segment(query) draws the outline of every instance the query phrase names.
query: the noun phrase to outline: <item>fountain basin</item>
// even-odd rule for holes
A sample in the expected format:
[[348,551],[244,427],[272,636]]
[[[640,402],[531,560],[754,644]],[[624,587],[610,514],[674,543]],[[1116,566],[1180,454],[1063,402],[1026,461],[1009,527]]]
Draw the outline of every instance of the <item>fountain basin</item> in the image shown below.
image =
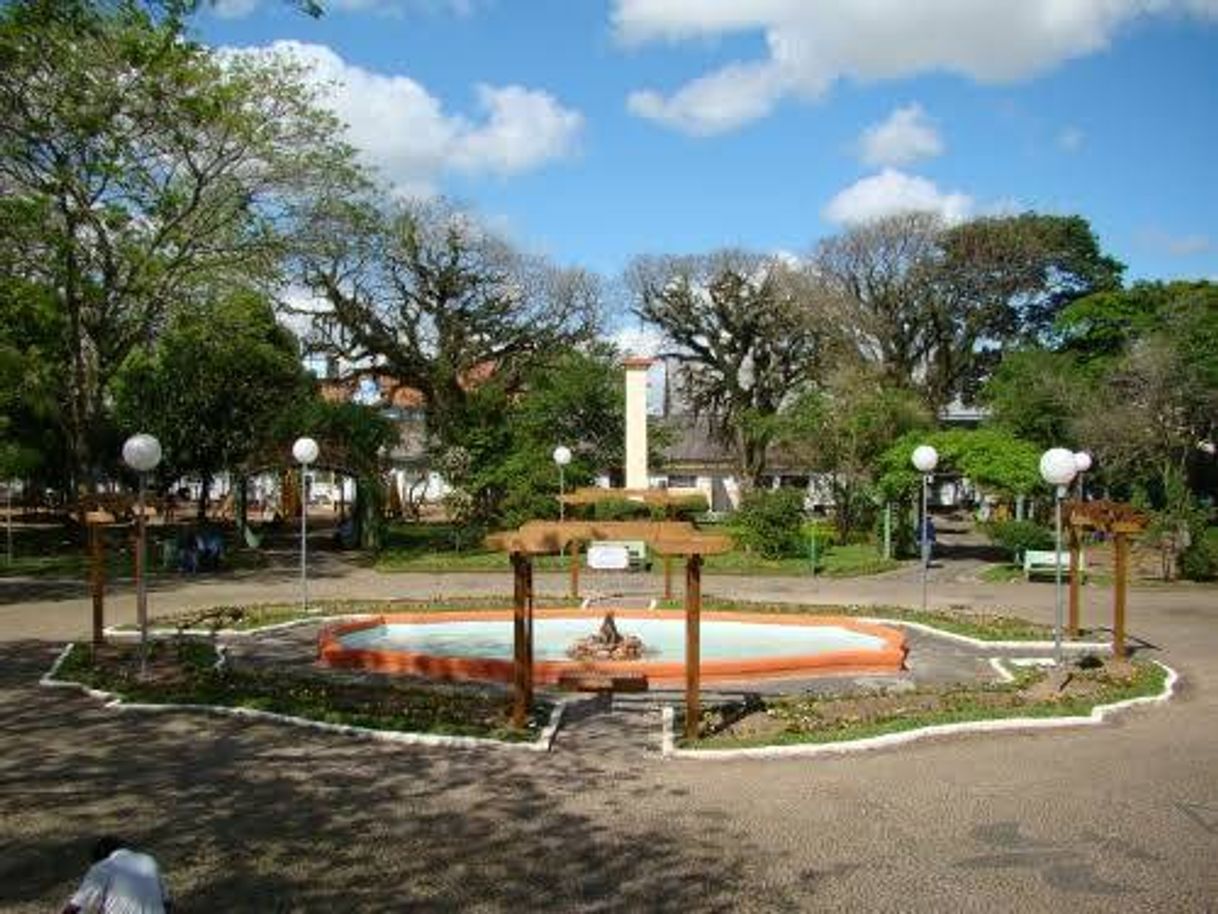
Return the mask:
[[[701,677],[706,682],[856,673],[894,673],[903,669],[907,649],[901,630],[849,618],[729,612],[701,613]],[[325,627],[319,635],[319,660],[324,665],[451,680],[513,681],[513,623],[510,609],[456,612],[385,614]],[[534,611],[534,682],[549,685],[572,673],[603,675],[641,675],[658,685],[684,682],[685,615],[683,611],[618,611],[614,614],[623,633],[639,635],[648,651],[641,661],[578,661],[567,658],[566,651],[574,640],[597,629],[600,615],[572,608]]]

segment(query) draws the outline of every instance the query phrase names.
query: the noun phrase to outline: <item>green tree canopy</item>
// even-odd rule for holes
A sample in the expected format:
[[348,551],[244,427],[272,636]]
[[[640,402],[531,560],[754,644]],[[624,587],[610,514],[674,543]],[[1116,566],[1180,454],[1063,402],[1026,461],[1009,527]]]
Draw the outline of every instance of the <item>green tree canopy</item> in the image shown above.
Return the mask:
[[308,383],[295,337],[277,322],[271,303],[257,294],[246,291],[177,313],[153,345],[135,350],[125,361],[112,386],[117,423],[124,434],[145,431],[159,438],[164,450],[164,476],[171,478],[187,473],[198,475],[204,482],[204,500],[209,481],[220,471],[235,470],[273,440],[276,422],[283,410],[308,394]]
[[222,56],[188,39],[177,15],[153,16],[155,9],[130,0],[99,4],[76,0],[16,0],[0,7],[0,247],[9,273],[49,290],[61,315],[64,388],[63,414],[73,477],[81,484],[117,460],[110,446],[100,446],[108,416],[104,391],[129,353],[156,335],[171,308],[209,298],[217,287],[276,281],[283,256],[291,250],[303,201],[357,183],[351,150],[335,138],[341,134],[337,120],[317,107],[296,66],[277,59],[239,54]]
[[779,411],[823,374],[831,332],[827,321],[811,306],[811,286],[779,260],[737,251],[721,251],[704,257],[646,257],[633,262],[628,278],[635,301],[634,313],[662,331],[671,354],[680,364],[680,391],[685,405],[696,415],[708,417],[715,437],[732,453],[738,477],[748,486],[756,483],[765,470],[767,448],[775,436]]
[[889,498],[908,497],[917,491],[921,478],[911,461],[913,450],[921,444],[929,444],[938,451],[939,461],[936,472],[958,472],[980,488],[1006,495],[1030,494],[1045,485],[1039,474],[1039,461],[1042,451],[1034,444],[1000,429],[983,428],[974,430],[951,429],[934,432],[911,432],[899,439],[880,457],[879,464],[881,472],[880,487]]

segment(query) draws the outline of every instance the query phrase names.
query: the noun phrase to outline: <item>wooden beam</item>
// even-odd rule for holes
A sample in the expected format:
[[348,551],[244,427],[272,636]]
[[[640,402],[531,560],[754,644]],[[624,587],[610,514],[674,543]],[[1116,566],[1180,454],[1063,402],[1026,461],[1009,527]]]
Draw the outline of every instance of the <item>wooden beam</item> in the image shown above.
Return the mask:
[[664,600],[672,600],[672,555],[665,555],[663,558],[664,582]]
[[698,555],[690,555],[686,563],[686,644],[685,648],[686,688],[685,736],[689,739],[697,738],[700,719],[700,653],[701,571],[702,558]]
[[1113,649],[1114,658],[1123,659],[1127,656],[1125,642],[1125,626],[1128,572],[1128,535],[1122,531],[1114,534],[1114,573],[1115,577],[1114,590]]
[[1078,529],[1072,526],[1069,530],[1069,584],[1068,632],[1071,638],[1078,637],[1080,622],[1080,535]]

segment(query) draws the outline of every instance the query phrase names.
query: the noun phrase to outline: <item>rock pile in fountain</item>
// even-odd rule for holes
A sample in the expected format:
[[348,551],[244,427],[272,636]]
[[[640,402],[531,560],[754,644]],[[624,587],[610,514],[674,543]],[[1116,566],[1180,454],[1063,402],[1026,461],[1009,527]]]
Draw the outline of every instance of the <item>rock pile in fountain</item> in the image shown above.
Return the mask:
[[609,612],[605,616],[599,629],[596,633],[579,639],[567,650],[568,656],[575,660],[594,661],[609,661],[638,660],[642,658],[645,649],[640,638],[634,635],[623,635],[617,628],[613,613]]

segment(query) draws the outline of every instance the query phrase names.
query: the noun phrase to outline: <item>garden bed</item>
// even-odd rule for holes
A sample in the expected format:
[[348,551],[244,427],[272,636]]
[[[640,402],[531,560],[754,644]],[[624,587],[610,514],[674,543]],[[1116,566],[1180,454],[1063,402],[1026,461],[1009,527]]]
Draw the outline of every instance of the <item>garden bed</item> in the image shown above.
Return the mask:
[[1016,718],[1087,717],[1095,707],[1162,693],[1168,672],[1161,666],[1151,662],[1083,659],[1061,670],[1023,669],[1008,683],[881,691],[843,696],[753,698],[746,702],[720,705],[703,714],[699,740],[686,742],[686,749],[727,749],[850,741],[944,724]]
[[212,643],[188,639],[151,642],[146,677],[139,676],[139,648],[135,645],[105,645],[96,651],[85,645],[75,645],[57,669],[56,678],[118,695],[124,702],[254,709],[312,721],[379,730],[486,738],[515,742],[536,740],[549,719],[554,707],[546,702],[536,702],[526,729],[510,727],[511,697],[500,690],[384,681],[353,681],[271,671],[217,668],[218,655]]

